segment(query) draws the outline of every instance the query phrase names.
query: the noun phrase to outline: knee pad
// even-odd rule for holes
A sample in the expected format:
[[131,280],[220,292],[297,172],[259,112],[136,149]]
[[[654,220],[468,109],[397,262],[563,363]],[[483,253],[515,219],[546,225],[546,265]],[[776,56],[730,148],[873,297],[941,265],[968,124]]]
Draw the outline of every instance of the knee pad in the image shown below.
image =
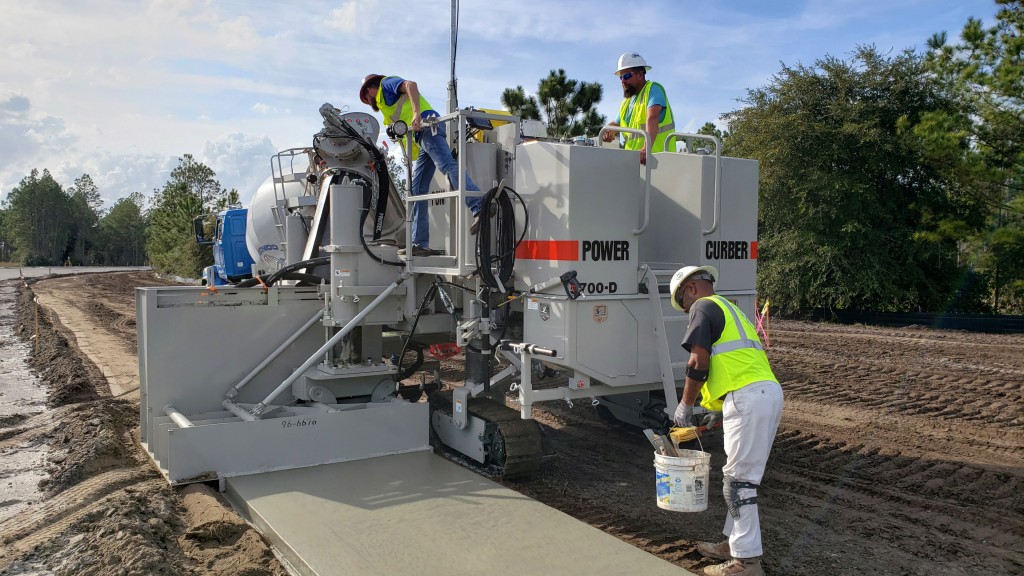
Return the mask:
[[[723,480],[723,494],[727,508],[730,514],[734,519],[738,519],[740,515],[740,507],[746,505],[756,505],[757,501],[756,490],[759,485],[748,482],[739,481],[728,475],[724,475]],[[742,499],[739,496],[739,489],[750,489],[755,491],[754,496]]]

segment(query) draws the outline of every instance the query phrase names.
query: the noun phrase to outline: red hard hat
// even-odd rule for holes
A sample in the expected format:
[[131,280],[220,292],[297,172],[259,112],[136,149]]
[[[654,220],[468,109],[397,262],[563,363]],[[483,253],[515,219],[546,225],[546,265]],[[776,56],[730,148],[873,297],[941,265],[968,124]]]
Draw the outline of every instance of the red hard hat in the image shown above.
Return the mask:
[[366,93],[368,86],[372,81],[381,79],[385,76],[378,74],[370,74],[365,77],[362,83],[359,93],[359,97],[362,102],[367,105],[371,105],[371,102],[367,98]]

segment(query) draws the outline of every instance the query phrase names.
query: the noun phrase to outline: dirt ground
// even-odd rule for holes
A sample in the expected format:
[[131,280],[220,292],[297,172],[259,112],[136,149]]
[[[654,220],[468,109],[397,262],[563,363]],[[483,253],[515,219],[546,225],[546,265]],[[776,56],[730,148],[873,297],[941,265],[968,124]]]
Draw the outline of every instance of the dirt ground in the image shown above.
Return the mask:
[[[768,575],[1010,575],[1024,573],[1024,335],[993,335],[915,328],[895,329],[772,320],[769,356],[786,393],[784,416],[759,496]],[[38,282],[20,296],[17,330],[27,340],[34,334],[33,291],[41,300],[39,352],[30,358],[37,374],[48,385],[47,410],[0,418],[0,454],[16,453],[45,443],[48,449],[42,499],[0,518],[0,574],[285,574],[264,541],[205,484],[172,490],[154,470],[139,448],[133,287],[161,283],[144,273],[59,277]],[[552,453],[538,476],[504,484],[695,573],[711,562],[696,554],[696,541],[719,538],[725,507],[714,488],[708,512],[693,514],[669,512],[656,508],[652,450],[638,430],[604,423],[588,403],[547,403],[534,411]],[[722,438],[710,435],[703,444],[712,454],[711,487],[721,485]],[[0,482],[0,513],[8,505]]]
[[[134,302],[134,287],[167,284],[145,273],[60,276],[25,286],[13,281],[0,286],[0,307],[19,310],[15,318],[4,317],[28,343],[26,360],[46,388],[46,410],[7,415],[0,422],[0,453],[5,458],[46,445],[46,457],[35,465],[46,473],[39,483],[41,499],[29,502],[9,497],[0,482],[0,574],[128,576],[169,575],[287,575],[265,541],[232,510],[214,489],[202,484],[172,490],[138,446],[139,411]],[[24,470],[6,470],[14,485],[20,476],[34,473],[29,462]],[[7,351],[12,343],[2,342],[0,351]],[[38,295],[38,314],[32,299]]]

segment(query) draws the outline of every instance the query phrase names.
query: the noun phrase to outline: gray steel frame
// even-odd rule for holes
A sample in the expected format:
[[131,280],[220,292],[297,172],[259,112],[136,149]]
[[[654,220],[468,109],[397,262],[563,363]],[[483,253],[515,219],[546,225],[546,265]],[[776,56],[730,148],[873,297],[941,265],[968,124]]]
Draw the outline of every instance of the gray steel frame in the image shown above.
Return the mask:
[[[324,342],[324,327],[315,324],[302,330],[324,302],[317,288],[273,286],[265,293],[260,289],[221,289],[216,292],[201,288],[140,288],[136,290],[139,346],[141,439],[146,450],[172,484],[429,449],[428,406],[399,400],[375,403],[281,408],[295,401],[288,390],[260,419],[246,422],[220,408],[226,394],[297,331],[303,332],[237,393],[233,400],[246,409],[265,398]],[[165,414],[175,411],[187,418],[191,426],[181,426]]]

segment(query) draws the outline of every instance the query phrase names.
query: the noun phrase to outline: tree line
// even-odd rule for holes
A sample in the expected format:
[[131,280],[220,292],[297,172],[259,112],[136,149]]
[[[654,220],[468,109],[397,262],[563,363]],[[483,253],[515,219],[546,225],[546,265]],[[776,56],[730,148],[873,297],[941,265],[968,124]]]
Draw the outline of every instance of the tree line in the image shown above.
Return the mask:
[[[992,27],[970,18],[954,42],[943,31],[929,39],[925,51],[884,52],[873,46],[860,46],[847,59],[826,56],[809,65],[782,65],[765,86],[749,90],[739,108],[723,115],[724,131],[709,121],[697,132],[719,136],[726,154],[760,161],[758,228],[759,254],[757,285],[759,296],[772,299],[775,309],[794,314],[818,308],[1024,314],[1024,108],[1024,1],[996,0],[998,11]],[[146,200],[137,192],[104,211],[93,181],[85,174],[65,190],[44,170],[25,177],[0,208],[0,259],[31,264],[149,264],[160,270],[193,277],[212,260],[208,248],[196,245],[190,227],[193,217],[238,201],[238,192],[222,190],[213,171],[186,154],[163,187]],[[607,121],[594,110],[602,97],[600,84],[577,81],[558,68],[539,82],[536,96],[528,96],[522,86],[505,89],[500,98],[505,108],[524,118],[545,119],[550,137],[594,136]],[[388,166],[398,176],[401,168]]]
[[239,202],[238,191],[222,189],[213,170],[185,153],[163,187],[153,191],[149,199],[137,191],[116,201],[109,209],[105,209],[98,189],[89,175],[84,173],[69,187],[62,187],[45,168],[41,173],[35,168],[11,190],[0,207],[0,261],[32,266],[87,265],[122,266],[150,265],[163,272],[195,278],[212,260],[211,248],[196,244],[191,224],[196,216]]
[[[738,109],[723,115],[726,131],[708,121],[697,133],[719,136],[726,154],[760,161],[758,228],[759,252],[757,290],[785,313],[854,308],[881,311],[940,311],[970,313],[1024,313],[1024,28],[1024,1],[999,0],[995,23],[989,27],[971,17],[955,43],[944,32],[933,35],[923,53],[909,50],[891,54],[872,46],[859,46],[847,60],[827,55],[811,65],[782,66],[767,85],[749,91]],[[540,81],[534,98],[520,86],[504,90],[501,99],[505,108],[525,118],[546,119],[549,137],[594,136],[606,120],[593,111],[602,94],[600,85],[572,80],[559,68]]]
[[34,169],[9,193],[0,211],[0,260],[18,262],[24,265],[96,264],[117,265],[135,265],[145,262],[145,221],[142,213],[141,194],[135,194],[117,201],[109,210],[105,210],[98,189],[88,174],[84,174],[64,189],[46,169],[41,173]]
[[730,130],[723,136],[728,155],[754,158],[760,162],[759,244],[758,291],[789,313],[814,308],[1024,314],[1024,60],[1024,8],[1019,0],[995,0],[999,8],[992,27],[970,18],[955,43],[942,32],[929,39],[925,52],[884,53],[873,46],[860,46],[848,60],[826,56],[810,66],[783,66],[766,86],[749,91],[742,107],[724,116]]

